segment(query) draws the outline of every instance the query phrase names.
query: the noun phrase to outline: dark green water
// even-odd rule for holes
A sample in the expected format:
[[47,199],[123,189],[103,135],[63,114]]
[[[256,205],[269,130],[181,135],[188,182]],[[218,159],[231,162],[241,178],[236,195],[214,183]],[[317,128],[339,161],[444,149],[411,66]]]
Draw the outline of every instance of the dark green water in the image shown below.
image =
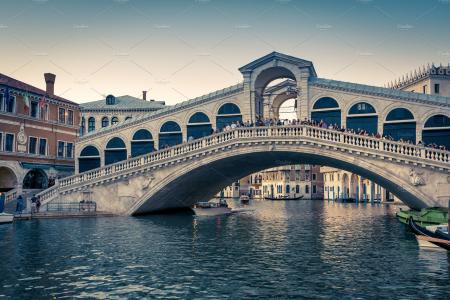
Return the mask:
[[93,298],[108,299],[131,298],[198,299],[248,298],[261,299],[325,298],[400,299],[450,299],[450,257],[447,252],[419,250],[413,235],[394,218],[396,207],[330,203],[319,201],[292,201],[288,202],[252,202],[255,211],[222,217],[202,218],[182,214],[127,218],[40,220],[17,222],[13,225],[0,225],[0,298],[32,299],[67,298]]

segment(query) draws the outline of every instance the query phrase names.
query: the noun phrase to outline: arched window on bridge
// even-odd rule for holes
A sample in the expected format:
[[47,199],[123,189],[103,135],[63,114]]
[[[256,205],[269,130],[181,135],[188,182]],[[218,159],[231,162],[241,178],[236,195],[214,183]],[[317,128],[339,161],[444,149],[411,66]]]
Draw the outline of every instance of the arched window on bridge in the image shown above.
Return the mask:
[[434,115],[427,120],[424,126],[422,133],[422,142],[426,144],[426,145],[434,143],[438,145],[442,145],[446,147],[446,149],[450,149],[450,118],[444,115]]
[[375,109],[371,104],[364,102],[360,102],[353,105],[350,109],[347,116],[346,122],[346,126],[348,129],[352,129],[356,131],[361,130],[366,130],[369,134],[373,133],[377,133],[378,129],[377,130],[378,124],[378,117]]
[[118,138],[119,137],[114,137],[107,143],[105,151],[105,165],[113,164],[114,163],[128,159],[127,158],[127,152],[125,144],[122,139]]
[[101,121],[102,127],[102,128],[105,127],[109,126],[109,118],[106,116],[104,116]]
[[217,130],[221,130],[228,125],[230,125],[234,122],[242,122],[242,115],[240,110],[238,106],[232,103],[226,103],[221,106],[218,111],[216,118]]
[[111,120],[111,125],[114,125],[118,123],[119,121],[118,117],[112,117]]
[[195,139],[207,136],[211,134],[212,132],[212,127],[209,119],[207,115],[202,112],[196,112],[196,113],[192,115],[189,119],[187,126],[187,135],[188,139],[192,137],[194,139]]
[[399,140],[401,139],[405,141],[409,140],[414,143],[416,142],[416,122],[412,113],[408,109],[402,108],[395,108],[389,112],[384,123],[383,130],[383,135],[392,137],[395,140]]
[[177,145],[182,143],[182,132],[181,128],[176,122],[172,121],[166,121],[162,126],[159,133],[159,149],[162,149],[166,147]]
[[144,129],[139,129],[141,130],[136,131],[131,142],[131,156],[133,157],[149,153],[155,150],[154,147],[154,143],[152,135],[148,130]]
[[91,132],[95,130],[95,119],[94,117],[90,117],[88,120],[88,132]]
[[79,173],[91,170],[100,167],[100,155],[98,149],[95,147],[90,145],[88,146],[87,146],[81,151],[80,156],[78,159],[79,163]]
[[322,97],[314,103],[313,108],[311,114],[311,119],[317,122],[319,122],[322,120],[328,124],[336,124],[337,126],[341,126],[341,111],[338,102],[334,99],[330,97]]

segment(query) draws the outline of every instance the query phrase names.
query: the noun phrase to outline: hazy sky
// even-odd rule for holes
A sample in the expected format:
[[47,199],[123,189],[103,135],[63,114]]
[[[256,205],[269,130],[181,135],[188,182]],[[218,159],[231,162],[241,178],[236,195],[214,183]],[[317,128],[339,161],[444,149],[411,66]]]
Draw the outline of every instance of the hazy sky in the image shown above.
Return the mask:
[[141,96],[142,90],[147,89],[151,97],[172,104],[232,85],[242,80],[239,67],[274,50],[313,61],[319,77],[377,85],[381,85],[425,63],[436,62],[447,65],[450,60],[450,0],[280,0],[187,0],[183,1],[123,0],[59,0],[0,0],[0,72],[44,89],[43,72],[56,73],[56,94],[80,103],[100,99],[107,94]]

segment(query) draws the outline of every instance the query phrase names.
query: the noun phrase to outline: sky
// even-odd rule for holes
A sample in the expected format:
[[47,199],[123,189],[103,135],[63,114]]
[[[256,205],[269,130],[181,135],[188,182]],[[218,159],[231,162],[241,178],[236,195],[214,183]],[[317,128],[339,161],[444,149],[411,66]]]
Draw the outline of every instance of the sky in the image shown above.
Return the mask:
[[45,89],[43,72],[56,73],[55,94],[79,103],[102,99],[108,94],[141,97],[143,90],[149,90],[149,98],[165,100],[167,104],[173,104],[241,82],[242,78],[238,68],[273,51],[280,52],[312,61],[319,77],[381,86],[427,63],[448,64],[450,60],[450,0],[230,0],[145,0],[0,0],[0,72],[33,85]]

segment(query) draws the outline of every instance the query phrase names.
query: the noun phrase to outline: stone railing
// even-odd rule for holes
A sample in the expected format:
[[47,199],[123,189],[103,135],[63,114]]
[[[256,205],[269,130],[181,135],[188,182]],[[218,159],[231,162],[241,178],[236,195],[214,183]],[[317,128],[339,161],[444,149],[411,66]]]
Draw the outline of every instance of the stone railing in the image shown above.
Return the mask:
[[17,197],[17,189],[15,188],[7,192],[5,192],[5,204],[6,204],[16,199]]
[[56,197],[61,191],[76,185],[88,184],[95,180],[134,170],[170,159],[182,158],[183,155],[201,150],[206,150],[215,146],[223,144],[233,140],[237,141],[249,139],[264,139],[268,141],[293,138],[301,138],[306,141],[317,142],[325,142],[324,146],[343,146],[350,150],[363,152],[370,149],[372,153],[390,155],[402,160],[409,159],[416,161],[420,159],[422,163],[429,162],[438,167],[445,168],[449,167],[450,152],[446,151],[372,137],[304,125],[291,126],[249,127],[240,127],[233,130],[220,133],[157,151],[120,162],[85,172],[61,179],[56,186],[39,193],[42,203],[46,203]]

